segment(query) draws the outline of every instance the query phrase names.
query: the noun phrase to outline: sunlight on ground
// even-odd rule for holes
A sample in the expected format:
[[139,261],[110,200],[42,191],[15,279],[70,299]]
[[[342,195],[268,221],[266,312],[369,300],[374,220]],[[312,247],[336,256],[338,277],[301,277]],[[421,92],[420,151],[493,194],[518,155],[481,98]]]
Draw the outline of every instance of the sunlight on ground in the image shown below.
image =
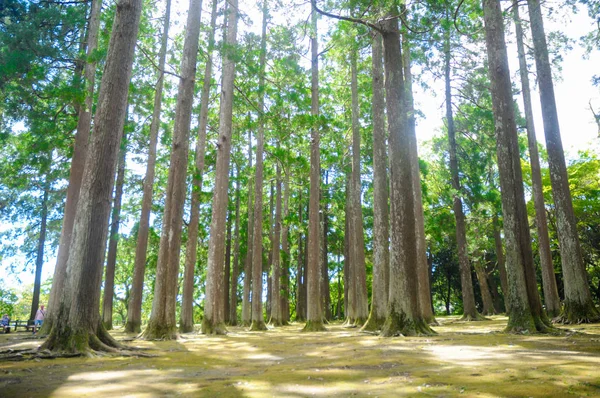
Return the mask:
[[[531,335],[508,335],[501,332],[507,322],[505,317],[491,317],[489,321],[465,323],[454,317],[440,317],[436,336],[383,338],[333,324],[324,333],[300,333],[302,325],[296,324],[263,332],[248,332],[242,327],[231,327],[228,336],[208,337],[197,334],[186,334],[176,341],[135,341],[126,343],[143,349],[157,357],[122,357],[108,356],[46,360],[5,361],[0,363],[0,396],[63,397],[113,397],[117,396],[140,397],[184,396],[193,397],[328,397],[371,396],[376,397],[421,396],[449,397],[454,396],[502,397],[507,396],[600,396],[600,325],[580,325],[559,336]],[[30,340],[24,332],[0,336],[0,350],[31,348],[40,344],[41,340]],[[118,339],[132,337],[115,330],[112,334]]]

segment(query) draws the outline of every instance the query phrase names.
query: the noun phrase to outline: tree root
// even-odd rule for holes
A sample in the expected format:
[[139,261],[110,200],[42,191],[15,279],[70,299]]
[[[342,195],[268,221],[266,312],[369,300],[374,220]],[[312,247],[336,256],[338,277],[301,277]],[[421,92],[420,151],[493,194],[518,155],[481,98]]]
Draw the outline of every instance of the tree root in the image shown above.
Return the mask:
[[459,321],[464,322],[468,322],[485,321],[489,321],[490,319],[485,317],[479,313],[477,312],[476,311],[476,315],[468,314],[463,315],[459,320]]
[[249,331],[264,331],[268,330],[267,326],[266,325],[262,320],[258,321],[254,321],[256,320],[252,321]]
[[177,339],[177,331],[175,326],[167,326],[161,325],[156,322],[150,321],[148,325],[144,331],[137,337],[142,340],[154,341],[173,340]]
[[360,330],[362,332],[374,332],[380,330],[383,326],[385,322],[385,318],[375,316],[373,312],[372,311],[367,321],[362,327]]
[[600,322],[600,313],[593,303],[582,304],[565,300],[561,313],[551,321],[555,323],[575,325],[589,323],[595,323]]
[[322,321],[314,321],[308,320],[310,321],[307,321],[303,329],[302,328],[302,332],[320,332],[327,331]]
[[205,317],[202,324],[201,333],[207,335],[226,335],[228,332],[225,323],[221,322],[215,324]]

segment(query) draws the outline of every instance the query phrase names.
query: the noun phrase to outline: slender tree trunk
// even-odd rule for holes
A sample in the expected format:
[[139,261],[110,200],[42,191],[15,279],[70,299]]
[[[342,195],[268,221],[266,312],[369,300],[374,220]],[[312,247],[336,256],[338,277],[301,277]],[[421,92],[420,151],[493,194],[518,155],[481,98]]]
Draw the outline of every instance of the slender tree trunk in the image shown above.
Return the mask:
[[506,248],[506,266],[508,285],[508,312],[509,318],[507,331],[521,332],[526,330],[530,332],[547,331],[549,323],[542,309],[537,288],[525,201],[512,94],[502,15],[499,2],[495,0],[483,0],[486,39],[491,85],[491,90],[496,134],[498,165],[500,177]]
[[144,339],[171,339],[176,338],[176,299],[178,291],[177,283],[179,272],[183,212],[186,190],[186,175],[188,160],[190,126],[192,110],[201,13],[202,0],[190,0],[179,83],[176,107],[172,146],[160,243],[157,265],[154,295],[151,314],[148,325],[143,334]]
[[271,314],[270,323],[276,326],[280,326],[284,324],[283,314],[281,302],[282,295],[281,290],[282,269],[281,252],[282,213],[282,192],[281,169],[279,163],[276,164],[276,197],[274,227],[272,246],[272,279]]
[[493,220],[493,230],[495,246],[495,250],[500,277],[501,287],[503,294],[504,304],[506,312],[508,313],[509,306],[508,305],[508,281],[506,272],[506,268],[505,259],[501,236],[500,232],[498,216],[494,213]]
[[201,95],[200,113],[198,120],[198,136],[195,148],[195,160],[193,173],[190,212],[190,220],[188,228],[188,236],[186,247],[183,287],[183,296],[180,316],[179,331],[183,333],[188,333],[193,331],[194,324],[193,317],[194,278],[197,259],[198,232],[199,228],[200,199],[202,188],[206,149],[208,114],[209,110],[210,90],[212,75],[212,54],[214,48],[217,12],[217,0],[213,0],[204,77]]
[[146,265],[150,215],[151,211],[156,161],[156,153],[160,124],[160,118],[162,106],[162,95],[164,79],[164,72],[168,40],[171,0],[167,0],[164,21],[158,67],[158,78],[155,90],[153,113],[150,128],[150,138],[147,165],[143,187],[142,207],[138,229],[134,267],[134,272],[131,290],[131,298],[128,305],[127,320],[125,331],[129,333],[139,333],[141,329],[141,313],[144,277]]
[[463,303],[463,315],[462,319],[468,321],[477,321],[483,319],[477,311],[475,304],[473,285],[471,274],[471,265],[468,256],[466,234],[465,216],[461,197],[462,190],[459,178],[459,172],[457,154],[456,134],[454,125],[452,105],[451,80],[451,59],[450,34],[448,30],[446,34],[445,45],[445,88],[446,118],[449,146],[449,165],[451,176],[452,187],[454,191],[453,208],[456,224],[456,237],[460,269],[462,297]]
[[360,165],[360,151],[361,139],[359,121],[359,116],[357,66],[357,50],[353,50],[351,57],[351,85],[352,119],[352,166],[351,181],[350,185],[352,206],[351,219],[352,236],[351,249],[353,252],[353,280],[355,291],[355,311],[354,322],[356,326],[362,326],[366,321],[369,315],[368,304],[368,298],[366,282],[365,248],[364,239],[364,232],[362,211]]
[[289,211],[290,185],[289,184],[289,171],[285,173],[283,189],[284,190],[283,203],[283,220],[281,240],[282,261],[281,296],[282,325],[288,325],[290,318],[290,310],[289,306],[290,292],[289,286],[290,272],[289,273],[290,261],[289,234],[289,225],[287,220]]
[[231,275],[229,315],[229,324],[233,326],[237,325],[237,296],[239,272],[240,242],[240,184],[239,165],[236,170],[235,217],[235,225],[234,238],[235,242],[234,247],[234,254],[233,265]]
[[41,205],[40,220],[40,230],[38,240],[35,268],[34,286],[30,316],[30,320],[34,319],[39,306],[39,301],[41,286],[41,277],[44,260],[44,256],[47,228],[48,201],[50,186],[50,180],[47,173],[44,180],[44,187]]
[[271,302],[273,294],[272,290],[273,286],[272,276],[273,270],[273,245],[272,245],[274,233],[275,195],[275,184],[271,180],[269,199],[269,232],[269,242],[271,247],[265,249],[268,253],[266,276],[266,280],[267,284],[266,289],[267,296],[265,305],[266,319],[270,321],[271,315]]
[[320,298],[319,247],[320,235],[319,230],[319,206],[320,184],[320,135],[318,119],[319,109],[318,70],[318,47],[317,14],[313,7],[311,18],[311,109],[312,122],[310,150],[310,183],[308,224],[306,281],[307,293],[307,320],[303,331],[321,331],[325,330],[323,323]]
[[296,277],[297,281],[296,308],[296,321],[301,322],[306,320],[306,277],[305,258],[303,249],[304,245],[301,228],[303,224],[303,211],[302,188],[299,193],[298,226],[299,224],[298,245],[298,260]]
[[104,329],[100,321],[99,307],[101,283],[110,208],[110,198],[113,187],[118,150],[122,135],[135,46],[142,7],[141,0],[121,0],[117,6],[99,95],[94,127],[81,183],[80,197],[78,202],[66,271],[65,283],[57,302],[56,317],[49,335],[42,348],[56,351],[86,353],[93,349],[111,351],[120,346]]
[[[252,176],[250,175],[248,185],[248,216],[247,239],[247,249],[244,267],[243,299],[242,306],[242,326],[251,326],[251,304],[250,299],[252,278],[253,238],[253,191]],[[250,174],[252,173],[252,147],[251,132],[248,130],[248,169],[250,170]]]
[[114,284],[117,253],[119,237],[120,215],[125,175],[126,157],[126,145],[125,132],[123,132],[123,139],[121,143],[120,153],[118,161],[116,181],[109,237],[109,245],[107,257],[105,276],[103,300],[102,322],[106,330],[112,330],[113,299],[114,293]]
[[88,142],[90,134],[95,81],[96,65],[94,54],[97,48],[102,0],[92,0],[87,32],[87,47],[86,54],[88,58],[84,68],[85,87],[86,95],[84,102],[78,109],[78,120],[71,163],[69,181],[63,216],[63,220],[57,256],[57,261],[54,271],[47,311],[43,326],[39,333],[45,335],[49,333],[58,314],[58,310],[62,292],[64,289],[67,272],[67,264],[69,256],[77,206],[79,198],[87,152]]
[[474,266],[479,283],[483,305],[483,315],[494,315],[495,311],[492,297],[488,283],[486,270],[484,264],[478,264]]
[[363,330],[379,330],[385,322],[389,289],[389,225],[388,202],[387,159],[385,128],[385,110],[383,64],[383,52],[381,35],[375,32],[372,36],[372,75],[373,151],[373,276],[370,314],[367,323],[363,326]]
[[328,171],[325,171],[325,182],[322,189],[322,218],[321,263],[321,286],[322,308],[323,316],[325,321],[332,320],[331,305],[330,282],[329,278],[328,249],[328,234],[329,228],[328,207],[329,195],[327,186],[328,182]]
[[230,313],[230,303],[229,299],[230,287],[231,270],[232,230],[233,217],[232,210],[233,209],[229,209],[227,217],[227,234],[225,248],[225,261],[224,265],[223,286],[224,286],[223,290],[224,296],[223,295],[224,305],[224,320],[227,325],[230,321],[229,317]]
[[[213,207],[208,250],[205,314],[202,325],[202,332],[206,334],[222,334],[227,332],[224,322],[223,283],[223,272],[226,216],[228,204],[229,169],[230,164],[232,128],[233,94],[235,74],[235,58],[225,52],[223,59],[219,124],[215,178],[215,183],[213,195]],[[237,40],[238,0],[230,0],[227,12],[227,30],[225,44],[230,47],[236,47]]]
[[253,291],[252,298],[252,323],[250,329],[255,331],[267,329],[263,319],[262,298],[262,280],[263,268],[262,253],[263,249],[262,245],[263,233],[263,179],[264,167],[263,163],[264,141],[264,99],[266,51],[266,34],[268,14],[268,5],[267,0],[263,0],[262,8],[263,13],[259,75],[259,96],[258,100],[259,114],[259,122],[257,134],[256,166],[255,175],[254,215],[253,248],[252,275],[253,273],[252,286]]
[[416,125],[412,83],[410,44],[405,30],[402,36],[403,64],[408,116],[408,129],[411,161],[412,167],[411,173],[414,199],[414,213],[416,225],[417,263],[417,268],[419,283],[418,287],[419,307],[420,312],[425,321],[431,324],[436,323],[433,311],[431,296],[429,264],[427,258],[427,248],[425,236],[424,221],[424,214],[422,200],[422,192],[419,161],[416,134]]
[[562,268],[565,291],[564,307],[559,319],[562,323],[600,322],[600,314],[592,302],[587,273],[583,261],[573,208],[566,165],[560,131],[550,64],[540,4],[539,0],[528,0],[528,6],[530,18],[542,112],[553,197],[556,209],[557,231],[560,247]]
[[538,242],[542,274],[544,297],[547,314],[553,318],[560,314],[561,305],[554,272],[554,266],[552,260],[543,194],[543,187],[537,143],[533,115],[528,72],[523,40],[524,36],[518,9],[518,1],[513,0],[513,17],[515,21],[519,62],[522,93],[523,97],[531,168],[531,172],[538,238]]
[[354,324],[353,295],[354,289],[352,283],[352,251],[350,250],[351,240],[350,216],[351,212],[350,187],[350,173],[346,171],[345,196],[345,201],[346,203],[344,216],[344,297],[345,326],[351,326]]
[[[384,56],[386,99],[389,135],[390,176],[391,186],[390,196],[391,208],[390,214],[391,230],[390,286],[388,304],[388,316],[381,332],[382,336],[409,335],[432,332],[420,314],[418,303],[418,284],[416,242],[416,228],[414,216],[414,197],[412,189],[406,189],[405,183],[412,180],[411,169],[410,147],[404,144],[410,141],[407,125],[407,118],[404,81],[403,74],[400,35],[397,18],[389,18],[382,23]],[[398,9],[392,9],[389,14],[398,15]]]

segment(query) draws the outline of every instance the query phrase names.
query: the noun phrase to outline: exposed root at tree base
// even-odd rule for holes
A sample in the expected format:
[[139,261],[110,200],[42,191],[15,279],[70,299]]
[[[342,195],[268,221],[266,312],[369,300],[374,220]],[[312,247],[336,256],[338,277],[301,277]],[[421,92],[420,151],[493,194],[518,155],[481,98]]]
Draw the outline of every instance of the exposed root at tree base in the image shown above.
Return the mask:
[[380,330],[383,326],[385,322],[385,318],[383,317],[378,317],[373,314],[373,312],[371,312],[371,314],[368,319],[366,323],[364,324],[360,330],[362,332],[374,332]]
[[160,325],[156,322],[150,321],[148,325],[144,331],[140,334],[138,338],[144,340],[154,341],[171,340],[176,340],[178,336],[177,331],[175,326],[166,326]]
[[380,334],[383,337],[410,336],[427,336],[436,334],[424,320],[419,318],[411,319],[404,313],[398,313],[392,306],[392,310],[388,316]]
[[469,322],[484,321],[488,321],[489,319],[478,313],[474,314],[476,315],[470,314],[466,314],[462,316],[459,320],[461,322]]
[[128,321],[125,325],[124,330],[125,333],[129,333],[133,334],[133,333],[137,334],[141,333],[141,324],[139,323],[133,323]]
[[323,321],[314,321],[308,320],[310,321],[307,321],[304,327],[301,331],[304,332],[319,332],[328,331],[322,322]]
[[268,330],[268,329],[265,323],[261,320],[262,321],[252,321],[252,323],[249,330],[252,331],[264,331]]
[[228,332],[227,328],[224,322],[220,322],[214,323],[210,320],[205,317],[202,323],[201,333],[207,335],[226,335]]
[[552,321],[555,323],[564,324],[572,324],[572,325],[588,323],[595,323],[600,322],[600,313],[591,301],[590,303],[582,304],[565,300],[562,311],[559,316],[555,317]]

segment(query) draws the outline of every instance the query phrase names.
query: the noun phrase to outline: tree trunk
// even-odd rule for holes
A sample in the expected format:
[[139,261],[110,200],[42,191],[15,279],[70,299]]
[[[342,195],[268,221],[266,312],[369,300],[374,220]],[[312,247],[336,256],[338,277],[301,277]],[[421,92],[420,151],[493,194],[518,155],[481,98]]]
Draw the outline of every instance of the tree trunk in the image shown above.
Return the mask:
[[119,236],[120,216],[124,182],[125,177],[126,155],[127,150],[126,143],[125,132],[123,132],[123,138],[121,144],[120,153],[118,161],[116,181],[109,237],[109,245],[107,257],[105,276],[103,300],[102,322],[106,330],[112,330],[112,319],[113,307],[114,285],[115,273]]
[[266,248],[264,249],[268,252],[267,267],[266,271],[265,269],[267,286],[266,287],[266,300],[265,307],[266,319],[270,321],[271,315],[271,303],[273,292],[272,293],[273,285],[272,277],[273,269],[273,248],[272,244],[274,235],[275,194],[275,184],[271,180],[269,199],[269,221],[268,240],[271,247]]
[[85,65],[84,76],[86,83],[86,95],[84,103],[79,107],[78,114],[77,133],[76,131],[71,163],[69,181],[63,216],[63,220],[57,256],[57,262],[54,270],[52,287],[50,293],[47,311],[43,326],[39,333],[45,335],[49,333],[58,314],[58,310],[62,292],[64,288],[67,271],[67,262],[69,257],[74,223],[80,192],[87,153],[88,142],[90,134],[95,82],[96,64],[93,54],[97,48],[102,0],[92,0],[87,32],[87,48],[86,53],[88,61]]
[[508,305],[508,282],[507,278],[506,269],[505,259],[501,236],[500,232],[498,216],[494,213],[493,220],[493,230],[495,246],[495,250],[500,277],[501,287],[503,294],[504,304],[506,312],[508,313],[509,306]]
[[[419,313],[418,298],[418,284],[416,242],[416,228],[414,216],[414,197],[412,189],[407,190],[405,186],[406,181],[412,181],[411,168],[410,147],[404,144],[410,141],[407,125],[407,118],[404,81],[403,75],[400,37],[397,18],[388,18],[381,23],[383,40],[386,96],[389,136],[390,177],[391,183],[390,199],[391,205],[390,217],[391,227],[390,289],[389,288],[388,315],[381,332],[382,336],[409,335],[424,333],[431,333],[431,329]],[[398,15],[398,9],[391,9],[390,15]]]
[[363,326],[363,330],[379,330],[385,321],[389,286],[389,226],[388,203],[387,160],[385,129],[385,110],[383,64],[383,53],[381,37],[378,33],[373,33],[372,40],[372,114],[373,120],[373,276],[370,314],[367,323]]
[[488,283],[486,271],[484,265],[478,264],[474,266],[479,283],[483,305],[483,315],[494,315],[495,313],[494,305],[493,300]]
[[320,256],[319,209],[320,183],[320,135],[318,118],[319,114],[318,60],[318,45],[317,14],[313,7],[311,15],[311,89],[311,111],[312,121],[310,151],[310,181],[307,248],[306,284],[307,294],[307,310],[306,323],[302,331],[324,331],[321,307],[319,260]]
[[533,115],[528,72],[523,39],[524,37],[518,10],[518,1],[513,0],[513,17],[515,22],[522,92],[524,104],[531,169],[532,186],[538,236],[538,242],[542,274],[544,297],[547,314],[553,318],[560,314],[561,305],[557,287],[552,259],[543,194],[543,187],[537,143]]
[[198,123],[198,136],[195,148],[195,159],[192,186],[190,213],[190,220],[188,228],[188,236],[186,246],[183,287],[183,294],[180,317],[179,330],[182,334],[192,332],[194,327],[193,314],[194,280],[197,257],[198,233],[199,226],[200,198],[202,187],[206,148],[208,112],[209,111],[210,89],[212,74],[212,54],[214,49],[217,12],[217,0],[213,0],[205,69],[201,98],[200,111]]
[[290,310],[289,306],[290,292],[289,285],[290,273],[289,269],[290,265],[289,231],[289,225],[287,220],[289,211],[290,185],[289,182],[289,171],[285,172],[283,191],[284,189],[283,206],[283,220],[281,240],[282,262],[281,296],[282,325],[288,325],[290,318]]
[[451,86],[451,59],[450,34],[447,30],[445,41],[445,91],[446,113],[446,120],[449,145],[449,165],[451,176],[452,187],[454,192],[453,201],[453,208],[456,224],[456,237],[460,270],[462,298],[463,302],[463,315],[462,320],[471,321],[484,320],[477,311],[475,304],[473,285],[471,274],[471,265],[468,257],[465,218],[461,196],[462,194],[462,189],[460,184],[454,121],[453,118]]
[[346,205],[344,208],[344,267],[344,303],[345,325],[350,326],[354,324],[354,314],[352,302],[353,302],[353,288],[351,282],[353,280],[352,275],[352,252],[350,249],[351,236],[350,221],[351,207],[350,192],[350,173],[346,171],[345,192],[345,201]]
[[128,305],[127,320],[125,327],[125,332],[132,333],[141,333],[141,313],[144,277],[146,265],[150,215],[151,211],[156,161],[156,153],[160,124],[160,118],[162,106],[162,95],[164,79],[164,72],[168,40],[171,0],[167,0],[159,57],[158,72],[158,79],[155,90],[153,113],[150,128],[150,138],[147,165],[143,186],[142,207],[138,229],[134,267],[134,272],[131,290],[131,298]]
[[188,160],[190,127],[194,90],[200,26],[201,6],[201,0],[190,0],[179,83],[175,115],[173,138],[167,187],[156,273],[156,280],[151,314],[147,328],[143,331],[143,339],[171,339],[176,338],[176,299],[178,291],[177,283],[179,272],[183,211],[185,201],[186,185],[186,175]]
[[[303,250],[304,244],[301,231],[299,228],[298,243],[298,260],[296,276],[297,281],[296,308],[296,319],[294,320],[301,322],[306,320],[306,270]],[[303,227],[303,211],[302,188],[299,193],[298,225]]]
[[[242,326],[251,326],[251,304],[250,300],[252,277],[252,264],[253,224],[253,191],[252,176],[249,174],[248,191],[248,202],[247,209],[248,213],[247,242],[247,249],[244,267],[243,299],[242,306]],[[252,147],[251,132],[248,131],[248,168],[252,173]]]
[[592,302],[587,273],[583,262],[570,191],[567,171],[559,126],[553,83],[541,10],[539,0],[528,0],[528,6],[530,18],[541,104],[553,197],[556,209],[557,231],[559,241],[565,292],[564,307],[559,319],[563,323],[595,322],[600,320],[600,314]]
[[421,315],[427,323],[432,324],[436,323],[433,311],[431,296],[429,264],[427,258],[427,250],[424,225],[424,214],[422,200],[422,192],[419,161],[416,134],[416,125],[414,103],[412,87],[412,82],[410,46],[406,31],[402,35],[403,63],[408,117],[408,128],[411,162],[412,168],[411,172],[413,193],[414,197],[414,213],[416,225],[417,263],[419,308]]
[[232,219],[233,215],[232,213],[232,209],[229,208],[227,218],[227,233],[225,247],[225,258],[224,269],[223,282],[224,318],[225,324],[229,324],[230,306],[229,296],[230,290],[231,267],[232,233]]
[[44,187],[41,205],[40,220],[40,230],[38,240],[36,259],[33,296],[29,320],[33,320],[34,319],[39,306],[39,301],[41,286],[41,277],[44,260],[44,255],[46,239],[48,207],[48,199],[50,187],[50,180],[48,174],[46,174],[44,182]]
[[541,307],[535,276],[525,201],[512,94],[502,15],[499,2],[495,0],[483,0],[486,39],[490,76],[492,100],[496,134],[498,165],[500,178],[506,248],[506,266],[508,285],[508,322],[507,331],[522,332],[547,331],[549,323]]
[[49,335],[42,348],[54,351],[87,353],[91,350],[104,350],[111,351],[120,346],[104,329],[100,321],[99,307],[101,283],[110,208],[110,198],[113,187],[118,150],[122,135],[135,46],[142,6],[141,0],[121,0],[117,6],[100,90],[94,127],[81,183],[80,197],[78,202],[66,271],[65,283],[57,302],[56,317]]
[[325,182],[322,191],[322,214],[321,267],[321,291],[320,291],[322,302],[322,311],[324,320],[328,321],[332,319],[331,306],[330,282],[329,278],[328,249],[328,233],[329,229],[328,206],[329,197],[327,185],[328,183],[328,171],[325,171]]
[[274,228],[272,244],[272,273],[271,314],[270,323],[275,326],[280,326],[284,324],[283,313],[281,303],[281,279],[282,274],[281,247],[282,213],[282,190],[281,171],[279,163],[276,164],[276,198],[275,211]]
[[230,298],[229,311],[229,324],[233,326],[237,325],[237,296],[239,272],[240,242],[240,184],[239,165],[236,171],[236,192],[235,196],[236,200],[235,205],[235,225],[234,238],[235,242],[234,247],[234,253],[233,266],[231,276]]
[[368,298],[366,282],[365,248],[364,239],[364,232],[362,211],[361,190],[360,163],[360,149],[361,141],[359,121],[359,116],[357,66],[357,49],[354,49],[351,55],[351,81],[352,135],[352,168],[350,184],[350,199],[352,203],[350,216],[351,238],[352,238],[350,248],[353,252],[351,257],[354,261],[352,263],[352,270],[354,293],[354,324],[361,327],[366,321],[369,315],[368,304]]
[[[205,315],[202,325],[202,333],[207,334],[223,334],[227,332],[224,322],[223,283],[223,272],[226,216],[228,204],[229,171],[231,151],[233,94],[235,74],[235,58],[225,51],[223,58],[221,92],[219,119],[219,130],[217,144],[217,153],[212,215],[208,248],[207,274],[205,308]],[[227,30],[225,44],[230,47],[236,47],[237,40],[238,0],[230,0],[227,12]]]
[[255,331],[267,329],[263,319],[262,298],[262,278],[263,270],[262,253],[263,249],[262,245],[263,235],[263,179],[264,167],[263,163],[264,143],[264,101],[266,50],[266,34],[268,14],[268,7],[267,0],[263,0],[262,8],[263,13],[259,75],[259,96],[258,100],[259,114],[259,122],[257,134],[256,167],[255,172],[254,219],[252,272],[253,276],[252,283],[252,321],[250,329]]

